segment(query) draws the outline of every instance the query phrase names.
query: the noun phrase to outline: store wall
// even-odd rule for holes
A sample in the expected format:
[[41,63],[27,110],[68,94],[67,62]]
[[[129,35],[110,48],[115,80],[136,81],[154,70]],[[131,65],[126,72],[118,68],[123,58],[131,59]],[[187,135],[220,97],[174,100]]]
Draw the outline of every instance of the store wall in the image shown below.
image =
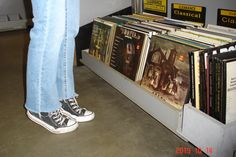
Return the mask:
[[[105,16],[123,9],[129,7],[131,4],[131,0],[81,0],[81,26],[82,26],[90,22],[92,22],[93,18],[97,17],[98,16]],[[20,14],[20,15],[23,19],[30,18],[31,18],[31,7],[30,0],[0,0],[0,15],[15,14]]]
[[0,15],[18,14],[21,14],[19,15],[23,18],[26,18],[26,13],[24,4],[26,3],[23,1],[28,1],[26,0],[0,0]]
[[81,0],[81,26],[82,26],[90,22],[92,22],[93,18],[97,17],[102,16],[108,15],[131,6],[131,0]]
[[[104,16],[128,7],[131,6],[131,0],[81,0],[81,26],[82,26],[92,21],[93,18],[97,16]],[[236,0],[196,0],[198,1],[190,0],[168,0],[168,16],[170,17],[171,2],[172,3],[177,3],[190,4],[202,6],[206,6],[207,8],[206,16],[207,15],[206,19],[206,23],[215,24],[216,24],[217,13],[217,9],[220,8],[236,10]],[[30,0],[0,0],[0,15],[13,14],[17,14],[19,13],[23,19],[31,17],[31,15]]]

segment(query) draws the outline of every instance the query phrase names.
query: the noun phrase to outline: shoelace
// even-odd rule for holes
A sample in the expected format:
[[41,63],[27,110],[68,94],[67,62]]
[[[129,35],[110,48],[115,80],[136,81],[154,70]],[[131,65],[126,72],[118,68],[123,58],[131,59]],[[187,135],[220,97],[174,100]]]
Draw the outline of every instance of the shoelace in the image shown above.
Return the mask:
[[60,109],[58,110],[57,110],[53,112],[50,113],[53,120],[55,120],[56,123],[60,125],[64,125],[63,124],[65,120],[67,118],[63,116]]
[[80,108],[75,98],[70,98],[72,99],[68,99],[69,104],[75,112],[80,113],[82,110],[82,108]]

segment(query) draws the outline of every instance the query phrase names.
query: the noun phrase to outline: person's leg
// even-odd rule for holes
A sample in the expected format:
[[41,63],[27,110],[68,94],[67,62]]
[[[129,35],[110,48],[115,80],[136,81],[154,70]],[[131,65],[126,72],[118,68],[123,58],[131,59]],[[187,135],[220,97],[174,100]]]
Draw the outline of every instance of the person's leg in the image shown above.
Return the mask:
[[74,79],[73,70],[74,55],[75,45],[75,38],[78,33],[79,29],[80,5],[80,1],[78,0],[66,0],[66,11],[65,16],[66,14],[65,37],[61,48],[60,57],[60,64],[58,67],[58,84],[59,94],[61,99],[62,107],[64,112],[63,113],[68,115],[75,119],[79,122],[83,122],[88,121],[93,119],[95,114],[92,112],[84,108],[80,108],[75,98],[77,95],[75,91]]
[[50,131],[54,133],[63,133],[72,131],[76,129],[78,125],[75,121],[62,114],[60,109],[61,105],[59,101],[59,96],[57,86],[57,68],[59,60],[59,54],[62,42],[63,42],[65,31],[65,0],[57,0],[56,2],[51,0],[32,0],[32,4],[34,19],[33,17],[34,26],[30,32],[30,43],[28,52],[27,75],[27,93],[25,106],[27,110],[27,114],[30,119],[35,122],[41,125]]
[[57,84],[56,80],[57,76],[57,68],[59,59],[59,55],[61,44],[63,40],[65,32],[65,0],[59,0],[55,3],[54,1],[50,0],[32,0],[33,13],[34,17],[33,20],[34,26],[30,32],[30,41],[28,53],[27,74],[27,89],[26,108],[31,111],[36,112],[50,112],[60,108],[60,104],[58,94]]
[[62,43],[60,52],[59,57],[60,61],[59,61],[57,82],[59,94],[60,99],[62,100],[70,98],[76,97],[77,95],[75,91],[74,79],[73,68],[74,62],[75,42],[75,38],[79,31],[80,9],[80,0],[65,0],[65,24],[65,31],[63,43]]

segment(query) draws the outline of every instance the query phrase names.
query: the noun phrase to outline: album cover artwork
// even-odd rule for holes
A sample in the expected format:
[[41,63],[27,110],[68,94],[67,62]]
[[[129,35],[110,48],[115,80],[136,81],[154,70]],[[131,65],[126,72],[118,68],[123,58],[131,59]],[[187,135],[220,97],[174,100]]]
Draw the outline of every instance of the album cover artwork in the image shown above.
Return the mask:
[[193,46],[189,46],[188,43],[184,44],[179,42],[175,40],[170,40],[160,36],[153,36],[151,40],[151,44],[149,50],[145,68],[143,78],[141,82],[141,86],[145,88],[151,92],[158,97],[162,99],[168,103],[179,109],[184,105],[187,99],[189,90],[190,83],[189,78],[189,63],[188,52],[198,50]]
[[110,66],[124,75],[131,79],[131,80],[136,81],[137,72],[138,72],[143,49],[145,42],[146,34],[133,29],[128,28],[120,26],[118,26],[116,30],[116,32],[112,51],[110,63]]

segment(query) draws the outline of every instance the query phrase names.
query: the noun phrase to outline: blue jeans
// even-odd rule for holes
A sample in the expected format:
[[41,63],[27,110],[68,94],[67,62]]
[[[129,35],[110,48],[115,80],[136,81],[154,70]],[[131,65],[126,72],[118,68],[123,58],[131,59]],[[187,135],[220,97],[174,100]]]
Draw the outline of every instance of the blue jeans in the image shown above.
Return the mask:
[[30,42],[28,51],[27,72],[27,92],[25,108],[33,112],[49,112],[57,110],[61,107],[60,100],[71,98],[76,96],[74,85],[73,67],[75,43],[75,38],[79,30],[79,16],[80,0],[32,0],[32,4],[34,19],[33,17],[34,26],[30,32]]

